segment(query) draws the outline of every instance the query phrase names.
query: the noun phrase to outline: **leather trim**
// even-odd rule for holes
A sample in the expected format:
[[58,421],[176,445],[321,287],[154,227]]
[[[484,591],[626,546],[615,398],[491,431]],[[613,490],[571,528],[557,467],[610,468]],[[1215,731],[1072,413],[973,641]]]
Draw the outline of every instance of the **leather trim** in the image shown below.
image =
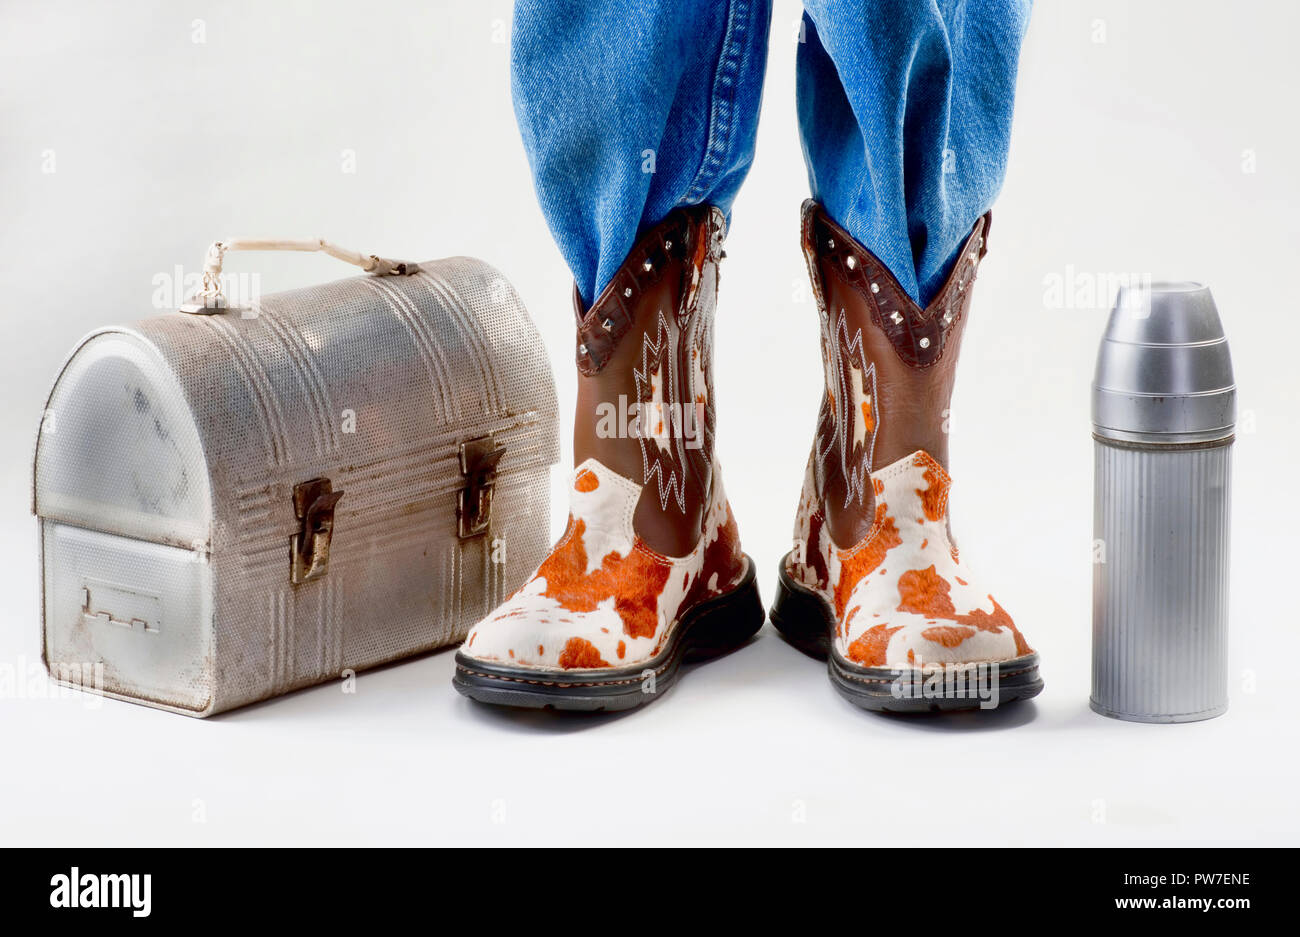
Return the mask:
[[926,308],[920,307],[902,287],[887,266],[830,218],[816,201],[805,201],[803,228],[805,248],[823,270],[835,276],[860,296],[872,311],[872,320],[889,340],[900,358],[911,368],[927,369],[941,360],[950,336],[965,312],[969,293],[976,277],[979,260],[987,254],[987,231],[991,223],[991,211],[978,219],[963,245],[957,261],[940,291]]
[[697,205],[674,210],[660,223],[641,237],[612,279],[587,311],[582,309],[580,296],[575,285],[573,299],[577,329],[577,366],[580,372],[587,375],[599,373],[609,361],[623,338],[631,329],[643,296],[654,290],[664,277],[681,276],[683,272],[678,263],[711,246],[701,242],[701,230],[708,231],[713,209],[708,205]]

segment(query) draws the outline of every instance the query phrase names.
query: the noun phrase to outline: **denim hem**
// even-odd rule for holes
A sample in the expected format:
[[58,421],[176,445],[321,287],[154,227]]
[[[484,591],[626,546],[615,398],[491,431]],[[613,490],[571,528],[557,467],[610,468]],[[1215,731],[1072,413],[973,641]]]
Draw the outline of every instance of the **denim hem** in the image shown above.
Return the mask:
[[699,171],[677,204],[687,205],[699,202],[715,185],[727,163],[726,158],[731,146],[735,117],[736,90],[751,17],[749,9],[750,0],[730,0],[728,7],[728,22],[722,41],[722,51],[714,78],[706,147]]

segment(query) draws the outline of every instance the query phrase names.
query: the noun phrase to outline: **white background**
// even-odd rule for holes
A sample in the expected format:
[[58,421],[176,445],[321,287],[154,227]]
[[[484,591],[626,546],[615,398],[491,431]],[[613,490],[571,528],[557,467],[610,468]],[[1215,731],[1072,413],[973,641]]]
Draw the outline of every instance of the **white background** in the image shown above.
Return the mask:
[[[331,684],[201,722],[124,703],[42,698],[44,679],[25,672],[39,662],[37,538],[29,507],[30,451],[46,391],[66,351],[92,326],[150,316],[154,274],[198,267],[208,241],[229,234],[320,235],[376,253],[423,258],[465,253],[490,259],[516,284],[546,336],[566,414],[573,395],[569,278],[536,206],[508,95],[508,2],[24,2],[0,6],[0,290],[6,333],[0,346],[3,513],[0,517],[0,665],[10,675],[0,705],[0,842],[8,844],[471,843],[1121,844],[1296,843],[1300,829],[1296,721],[1295,474],[1300,326],[1293,293],[1297,247],[1296,4],[1047,0],[1035,11],[1024,55],[1011,160],[963,349],[953,424],[954,528],[964,548],[1042,655],[1046,689],[1038,700],[993,713],[916,720],[865,714],[839,699],[820,664],[787,647],[770,628],[735,655],[690,671],[663,701],[625,716],[585,718],[513,713],[474,705],[452,691],[450,651],[360,676],[355,696]],[[1235,465],[1230,711],[1212,722],[1179,726],[1126,725],[1089,711],[1091,484],[1089,377],[1110,294],[1051,303],[1053,277],[1084,290],[1119,274],[1201,279],[1212,285],[1232,344],[1243,412]],[[787,542],[821,386],[815,322],[798,251],[797,210],[807,191],[792,103],[797,3],[778,1],[756,165],[736,204],[717,321],[720,453],[745,546],[758,562],[767,599]],[[261,270],[264,292],[350,275],[333,260],[299,255],[232,259],[231,270]]]

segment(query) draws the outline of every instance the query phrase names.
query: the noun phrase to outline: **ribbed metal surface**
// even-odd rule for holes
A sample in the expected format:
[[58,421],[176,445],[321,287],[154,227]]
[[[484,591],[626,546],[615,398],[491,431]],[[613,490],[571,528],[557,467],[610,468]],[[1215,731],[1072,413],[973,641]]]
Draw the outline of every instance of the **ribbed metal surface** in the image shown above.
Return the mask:
[[[415,276],[354,278],[263,297],[258,310],[230,309],[207,317],[173,313],[94,332],[70,355],[51,394],[37,447],[33,501],[42,522],[46,661],[102,664],[107,694],[203,716],[455,642],[533,572],[549,547],[549,467],[558,457],[556,397],[546,351],[516,292],[495,268],[471,257],[426,261]],[[307,583],[291,579],[290,543],[302,524],[294,509],[295,486],[323,477],[343,496],[334,511],[328,573]],[[461,444],[489,436],[503,448],[488,531],[465,540],[458,537]]]
[[1102,549],[1094,559],[1092,708],[1104,714],[1143,722],[1181,722],[1209,718],[1223,712],[1227,705],[1227,643],[1231,443],[1205,448],[1140,448],[1100,442],[1095,443],[1094,535]]

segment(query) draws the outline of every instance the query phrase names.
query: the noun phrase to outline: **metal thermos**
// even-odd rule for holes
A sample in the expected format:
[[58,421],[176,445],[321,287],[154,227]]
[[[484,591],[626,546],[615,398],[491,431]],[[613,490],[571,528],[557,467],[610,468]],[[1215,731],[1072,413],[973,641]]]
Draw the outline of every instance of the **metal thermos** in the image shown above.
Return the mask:
[[1227,648],[1231,453],[1235,420],[1236,392],[1228,345],[1210,290],[1199,283],[1159,283],[1121,289],[1099,348],[1091,401],[1095,456],[1094,495],[1092,708],[1101,714],[1129,721],[1170,723],[1209,719],[1227,708]]

